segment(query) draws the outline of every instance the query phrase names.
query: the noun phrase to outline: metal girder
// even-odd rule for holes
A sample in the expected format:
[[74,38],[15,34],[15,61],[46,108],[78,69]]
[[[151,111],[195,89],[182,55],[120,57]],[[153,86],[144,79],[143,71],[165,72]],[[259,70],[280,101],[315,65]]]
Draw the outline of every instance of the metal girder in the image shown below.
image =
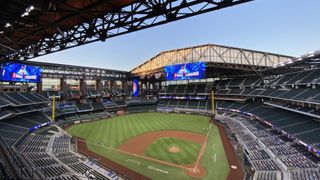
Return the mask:
[[295,72],[308,70],[312,69],[316,69],[320,67],[320,50],[314,50],[316,51],[312,51],[299,57],[293,58],[288,61],[283,62],[275,65],[275,67],[267,70],[268,71],[263,72],[263,75],[266,76],[283,74],[283,72],[289,73],[290,72]]
[[[97,41],[104,41],[109,38],[155,26],[182,19],[204,13],[221,9],[248,2],[254,0],[137,0],[132,4],[119,9],[115,9],[102,16],[75,26],[72,28],[65,31],[60,30],[52,36],[47,37],[32,43],[27,46],[0,57],[0,61],[11,59],[15,59],[26,60],[35,57],[59,51]],[[33,32],[34,35],[43,33],[40,31],[38,32]]]
[[283,55],[252,50],[232,47],[211,44],[203,45],[178,49],[162,52],[152,58],[139,66],[133,69],[131,73],[138,76],[147,74],[155,69],[159,69],[169,65],[196,62],[203,62],[207,63],[207,66],[216,65],[218,64],[226,69],[241,69],[245,71],[251,71],[256,73],[254,74],[259,74],[263,71],[272,67],[276,64],[282,63],[293,58],[293,57]]
[[129,76],[129,72],[108,69],[96,68],[80,66],[68,65],[59,64],[47,63],[31,61],[28,61],[27,64],[28,64],[40,67],[42,70],[42,78],[58,79],[62,78],[67,79],[84,79],[88,80],[93,79],[108,80],[112,79],[117,80],[123,80],[128,78]]

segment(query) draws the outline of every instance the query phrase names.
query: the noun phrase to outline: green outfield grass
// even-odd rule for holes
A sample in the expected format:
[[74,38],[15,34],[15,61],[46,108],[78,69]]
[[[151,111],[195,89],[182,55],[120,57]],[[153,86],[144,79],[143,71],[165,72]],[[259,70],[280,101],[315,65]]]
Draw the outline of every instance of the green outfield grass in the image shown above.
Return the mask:
[[[193,179],[186,175],[181,169],[168,166],[118,152],[106,147],[116,148],[130,138],[146,132],[165,130],[173,130],[186,131],[206,135],[209,122],[209,118],[204,116],[183,114],[147,113],[138,113],[136,114],[132,114],[110,118],[105,120],[96,121],[82,124],[75,125],[67,129],[67,132],[76,137],[85,139],[88,143],[88,148],[92,151],[103,156],[154,179]],[[226,179],[229,171],[229,167],[217,127],[212,126],[208,139],[208,143],[201,165],[207,169],[207,174],[203,179],[217,180]],[[168,174],[161,173],[150,168],[151,166],[168,172]],[[139,166],[138,164],[133,162],[139,162]]]
[[[199,151],[200,151],[201,145],[192,142],[179,139],[175,138],[160,138],[151,144],[145,152],[145,155],[151,157],[161,160],[174,163],[180,165],[184,165],[191,164],[195,162]],[[167,151],[172,147],[176,147],[180,149],[180,151],[175,153]]]

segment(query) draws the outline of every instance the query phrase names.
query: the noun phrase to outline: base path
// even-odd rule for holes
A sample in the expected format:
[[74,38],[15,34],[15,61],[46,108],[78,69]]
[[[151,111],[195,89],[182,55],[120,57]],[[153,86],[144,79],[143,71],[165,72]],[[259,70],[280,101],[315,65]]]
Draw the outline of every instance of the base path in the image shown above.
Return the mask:
[[[214,122],[212,123],[214,124],[218,127],[222,143],[223,143],[224,148],[227,158],[229,165],[230,171],[228,175],[227,180],[243,180],[245,175],[243,169],[231,143],[225,131],[224,126],[221,125],[221,124]],[[236,169],[234,168],[231,167],[236,167]]]

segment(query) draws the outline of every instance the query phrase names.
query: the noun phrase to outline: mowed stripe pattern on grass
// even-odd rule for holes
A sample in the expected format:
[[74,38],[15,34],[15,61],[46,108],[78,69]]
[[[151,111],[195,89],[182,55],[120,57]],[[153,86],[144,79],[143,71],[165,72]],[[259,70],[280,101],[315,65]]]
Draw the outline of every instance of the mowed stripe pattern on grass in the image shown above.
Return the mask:
[[[178,114],[156,113],[140,113],[138,114],[131,114],[93,122],[75,125],[66,130],[72,135],[84,139],[88,142],[92,143],[87,145],[90,150],[107,158],[145,175],[152,179],[159,180],[165,179],[168,180],[176,180],[178,179],[191,180],[195,178],[187,176],[180,168],[172,167],[154,162],[130,155],[125,154],[103,147],[104,146],[115,148],[130,138],[140,134],[152,131],[171,130],[190,131],[188,132],[199,133],[206,135],[210,117],[200,116],[201,115]],[[210,133],[206,150],[201,163],[208,171],[206,176],[202,180],[217,180],[226,179],[229,171],[228,164],[218,130],[214,125]],[[166,174],[150,169],[151,166],[169,172]],[[99,143],[99,146],[92,144],[93,143]],[[139,165],[133,162],[139,162]],[[213,159],[214,155],[217,159]]]
[[[201,145],[192,142],[179,139],[175,138],[160,138],[157,140],[149,146],[145,152],[145,155],[150,157],[180,165],[185,165],[194,163],[196,161],[197,155],[200,149]],[[170,147],[171,148],[174,147],[179,148],[179,152],[169,152]]]
[[208,125],[209,118],[207,117],[197,115],[175,114],[147,113],[131,114],[123,116],[120,116],[105,120],[95,122],[80,124],[70,127],[67,131],[74,136],[82,138],[87,141],[105,145],[113,148],[117,147],[128,139],[137,135],[144,133],[153,131],[168,130],[174,130],[187,131],[204,134],[207,132],[206,129]]

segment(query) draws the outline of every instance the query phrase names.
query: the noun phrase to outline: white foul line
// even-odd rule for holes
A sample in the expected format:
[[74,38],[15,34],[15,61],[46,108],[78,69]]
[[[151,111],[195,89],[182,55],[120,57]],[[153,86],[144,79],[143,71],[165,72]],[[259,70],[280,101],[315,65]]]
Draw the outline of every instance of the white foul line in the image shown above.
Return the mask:
[[200,152],[195,166],[194,169],[197,169],[199,161],[201,160],[203,153],[204,155],[206,145],[207,143],[207,139],[208,139],[212,124],[210,123],[208,132],[207,133],[205,140],[201,148],[201,151]]

